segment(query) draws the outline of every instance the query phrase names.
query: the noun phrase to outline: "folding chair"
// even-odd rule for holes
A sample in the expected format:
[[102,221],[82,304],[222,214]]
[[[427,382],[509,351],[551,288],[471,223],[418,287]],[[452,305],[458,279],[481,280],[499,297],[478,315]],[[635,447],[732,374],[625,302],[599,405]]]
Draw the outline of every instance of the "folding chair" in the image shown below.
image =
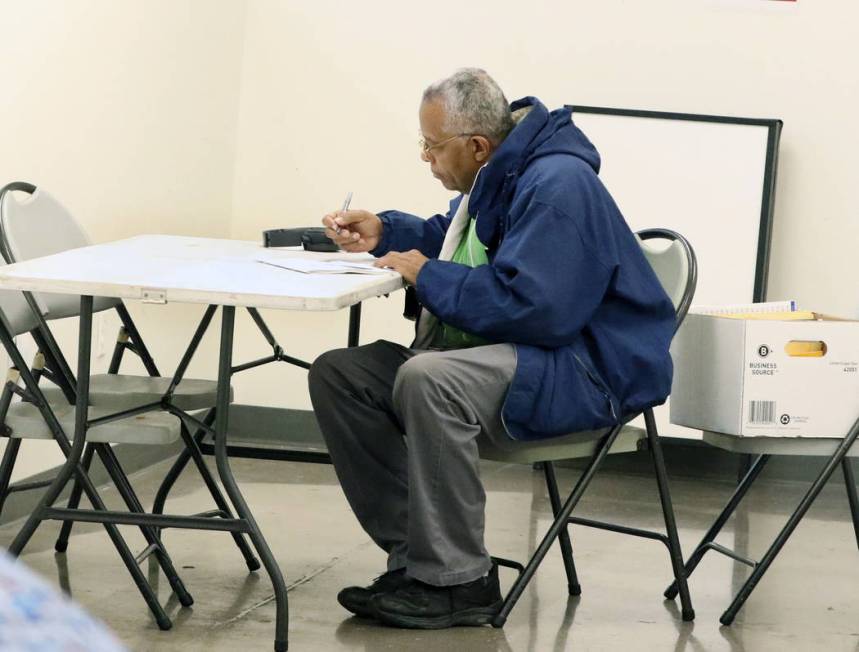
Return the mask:
[[[184,379],[178,384],[161,375],[136,326],[120,298],[95,298],[93,312],[116,309],[122,323],[107,374],[93,374],[90,379],[90,402],[92,406],[114,410],[126,410],[168,399],[177,407],[188,411],[209,409],[204,422],[209,425],[214,422],[217,383],[211,380]],[[79,223],[57,200],[44,190],[26,182],[13,182],[0,189],[0,250],[6,262],[14,263],[92,244]],[[80,302],[74,295],[45,293],[34,295],[23,293],[37,321],[33,334],[46,363],[37,365],[37,377],[45,376],[59,387],[44,389],[50,400],[55,400],[60,392],[73,404],[75,381],[70,368],[45,320],[79,316]],[[206,464],[198,445],[204,430],[192,437],[183,421],[179,430],[188,459],[193,459],[218,509],[209,513],[214,517],[232,518],[231,510]],[[119,374],[119,368],[126,349],[138,355],[149,376]],[[232,536],[250,571],[259,570],[260,564],[241,533],[233,532]],[[73,521],[65,521],[55,545],[56,552],[64,552],[67,548]],[[76,484],[69,499],[69,509],[78,507],[82,488]],[[93,447],[87,446],[81,463],[87,470],[94,454]],[[16,446],[8,462],[13,466],[17,452]],[[28,195],[24,201],[19,200],[14,191]],[[0,509],[4,495],[0,491]],[[203,328],[197,332],[202,338]]]
[[[0,500],[8,494],[9,482],[17,452],[23,439],[54,440],[68,459],[72,445],[66,433],[74,432],[77,410],[60,394],[55,402],[50,402],[39,386],[38,375],[27,366],[14,340],[16,336],[35,331],[38,325],[34,314],[21,292],[0,291],[0,341],[13,363],[0,395],[0,435],[9,439],[0,466]],[[139,445],[168,445],[180,437],[180,422],[176,417],[162,412],[151,412],[119,420],[106,419],[91,429],[90,449],[98,455],[130,512],[142,513],[143,509],[110,445],[115,442]],[[136,559],[114,523],[105,523],[106,530],[161,629],[170,629],[171,622],[138,564],[153,554],[183,606],[190,606],[194,600],[185,588],[157,534],[151,526],[141,525],[140,529],[148,546]],[[87,496],[96,511],[108,512],[83,465],[78,465],[75,472],[78,485]],[[110,410],[91,406],[89,416],[96,421],[104,417]],[[19,553],[12,544],[9,552]],[[22,401],[12,403],[16,394]]]
[[[526,566],[504,558],[493,558],[497,564],[518,570],[519,574],[505,598],[504,604],[492,623],[496,627],[502,627],[525,588],[555,540],[559,543],[565,568],[570,595],[580,595],[581,589],[577,576],[567,524],[577,524],[660,541],[667,546],[681,601],[681,613],[683,621],[692,621],[695,615],[688,590],[662,451],[652,408],[644,409],[645,432],[623,425],[637,415],[629,415],[619,424],[608,431],[582,432],[539,442],[510,441],[500,445],[483,436],[477,438],[481,457],[506,463],[541,464],[544,471],[554,521]],[[572,512],[609,452],[636,451],[645,437],[652,458],[667,534],[571,516]],[[696,259],[691,246],[680,234],[664,229],[649,229],[637,233],[644,253],[675,307],[676,319],[675,332],[684,318],[692,299],[697,281]],[[561,504],[553,461],[589,456],[589,462],[565,502]],[[655,248],[649,241],[658,239],[670,242],[667,248]]]
[[[859,457],[859,445],[855,445],[859,432],[859,418],[843,439],[827,438],[743,437],[705,431],[703,437],[708,444],[734,452],[757,457],[736,488],[724,508],[688,559],[684,567],[686,576],[690,576],[708,550],[714,550],[754,569],[720,618],[722,625],[730,625],[752,592],[839,465],[842,469],[856,540],[859,547],[859,502],[854,474],[850,464],[850,457]],[[773,455],[799,455],[829,457],[795,510],[760,560],[756,561],[715,542],[718,535]],[[671,600],[677,593],[677,587],[674,583],[665,590],[665,596]]]

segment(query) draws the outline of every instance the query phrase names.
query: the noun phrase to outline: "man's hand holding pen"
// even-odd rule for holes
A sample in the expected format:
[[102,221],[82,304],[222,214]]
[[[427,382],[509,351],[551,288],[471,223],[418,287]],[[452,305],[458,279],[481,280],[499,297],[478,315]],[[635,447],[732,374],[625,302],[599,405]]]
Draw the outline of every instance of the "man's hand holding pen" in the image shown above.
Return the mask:
[[[343,250],[349,252],[369,252],[377,247],[382,235],[383,225],[379,217],[371,212],[362,210],[348,210],[352,195],[351,191],[347,196],[340,211],[324,215],[322,222],[326,229],[325,234]],[[392,269],[400,273],[406,283],[413,285],[421,269],[428,259],[418,249],[405,252],[390,252],[375,261],[375,266]]]
[[349,252],[369,252],[377,247],[381,237],[383,226],[378,216],[368,211],[362,210],[341,210],[341,211],[324,215],[322,222],[326,229],[325,234],[343,250]]

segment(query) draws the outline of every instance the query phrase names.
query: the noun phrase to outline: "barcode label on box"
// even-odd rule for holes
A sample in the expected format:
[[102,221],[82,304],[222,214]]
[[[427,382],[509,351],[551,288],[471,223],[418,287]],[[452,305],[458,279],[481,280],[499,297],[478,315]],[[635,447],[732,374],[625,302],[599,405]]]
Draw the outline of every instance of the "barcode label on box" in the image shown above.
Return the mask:
[[757,401],[753,400],[749,402],[749,418],[748,422],[751,424],[771,424],[775,423],[775,419],[776,405],[775,401]]

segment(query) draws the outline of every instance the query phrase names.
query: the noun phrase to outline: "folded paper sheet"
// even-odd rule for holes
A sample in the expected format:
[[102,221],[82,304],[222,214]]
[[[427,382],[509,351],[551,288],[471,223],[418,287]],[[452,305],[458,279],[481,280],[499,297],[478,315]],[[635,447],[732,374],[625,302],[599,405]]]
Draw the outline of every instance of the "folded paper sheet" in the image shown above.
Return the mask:
[[366,260],[352,261],[340,259],[328,260],[319,258],[295,257],[262,253],[257,258],[258,262],[305,274],[366,274],[381,275],[396,273],[388,269],[374,267],[372,262]]

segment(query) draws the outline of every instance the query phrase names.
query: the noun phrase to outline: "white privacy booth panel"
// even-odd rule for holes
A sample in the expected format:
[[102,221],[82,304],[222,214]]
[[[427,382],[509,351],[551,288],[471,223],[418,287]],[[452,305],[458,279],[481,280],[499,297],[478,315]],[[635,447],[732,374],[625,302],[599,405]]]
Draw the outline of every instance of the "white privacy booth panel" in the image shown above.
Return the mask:
[[[655,227],[669,228],[683,234],[695,249],[698,265],[698,282],[693,304],[736,304],[765,300],[777,159],[781,121],[573,106],[573,120],[595,145],[602,158],[600,177],[633,230]],[[700,439],[701,432],[669,424],[667,405],[654,411],[661,434]]]

